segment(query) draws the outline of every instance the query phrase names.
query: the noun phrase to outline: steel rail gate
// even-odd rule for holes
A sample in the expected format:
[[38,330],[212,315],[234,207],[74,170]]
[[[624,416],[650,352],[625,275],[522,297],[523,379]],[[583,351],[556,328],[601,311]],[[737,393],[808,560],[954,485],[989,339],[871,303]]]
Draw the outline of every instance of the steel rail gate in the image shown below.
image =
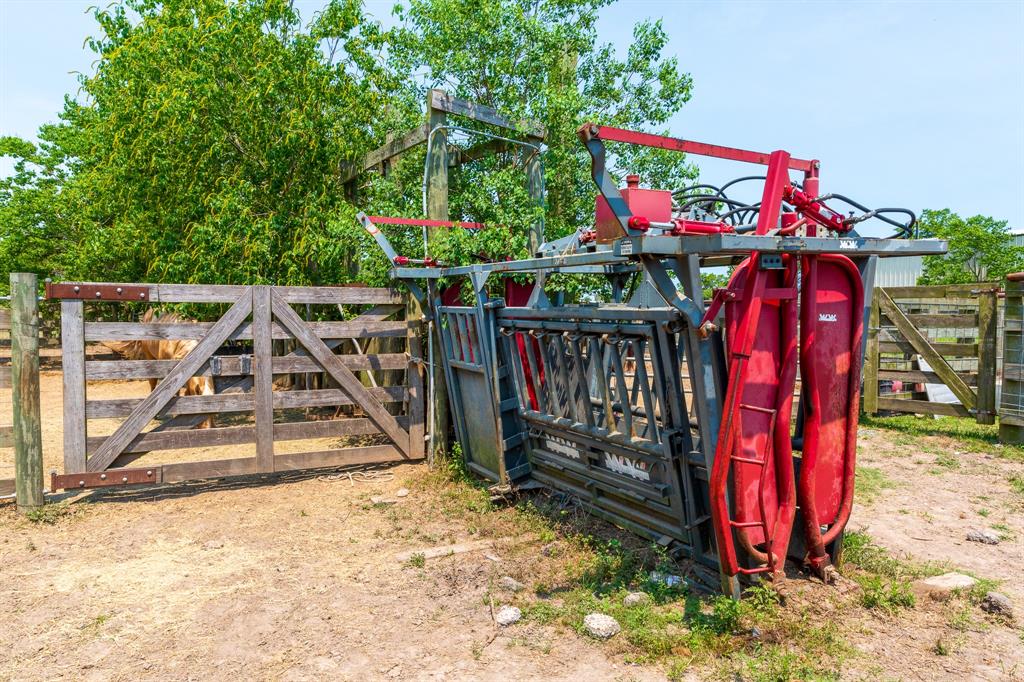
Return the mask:
[[716,565],[706,488],[709,468],[699,449],[699,436],[691,428],[683,382],[685,360],[680,335],[686,325],[679,311],[672,308],[642,308],[629,306],[579,307],[548,309],[508,308],[499,310],[498,325],[513,372],[521,417],[529,433],[528,448],[533,477],[558,489],[569,491],[591,506],[595,512],[641,534],[650,535],[664,545],[679,544],[685,553],[715,569]]
[[[404,281],[437,327],[456,434],[469,469],[496,482],[516,484],[526,477],[575,497],[591,511],[693,560],[695,579],[738,597],[741,577],[756,574],[779,577],[786,558],[802,561],[828,581],[851,507],[864,324],[878,256],[944,254],[945,242],[912,239],[913,214],[903,209],[868,209],[840,195],[819,195],[817,161],[793,158],[783,150],[766,154],[587,124],[578,133],[590,154],[598,192],[594,226],[545,245],[530,259],[448,267],[425,254],[421,260],[398,255],[373,220],[360,213],[360,221],[396,265],[391,275]],[[715,187],[706,184],[673,192],[640,188],[634,175],[621,190],[607,171],[605,142],[633,144],[763,165],[768,172]],[[553,306],[544,291],[550,273],[604,274],[612,284],[612,302]],[[526,305],[488,296],[488,279],[509,273],[533,273],[534,287]],[[437,281],[468,277],[475,298],[472,305],[447,305],[435,291]],[[734,266],[730,283],[705,302],[700,279],[701,267]],[[724,191],[739,181],[764,181],[761,201],[747,204]],[[871,238],[856,234],[856,224],[872,218],[899,229],[891,238]],[[845,217],[828,206],[840,201],[862,212]],[[802,389],[794,420],[794,380],[799,372]],[[402,219],[400,224],[433,227],[439,222]],[[911,217],[906,223],[890,217],[901,212]],[[623,301],[628,280],[634,281],[628,301]],[[788,178],[792,171],[803,174],[800,183]]]

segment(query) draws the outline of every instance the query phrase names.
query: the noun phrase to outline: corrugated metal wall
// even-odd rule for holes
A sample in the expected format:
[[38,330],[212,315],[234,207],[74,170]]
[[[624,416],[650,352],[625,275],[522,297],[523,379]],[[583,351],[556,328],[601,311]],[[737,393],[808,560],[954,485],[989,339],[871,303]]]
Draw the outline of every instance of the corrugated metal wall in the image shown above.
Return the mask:
[[[880,259],[879,265],[876,275],[876,286],[884,287],[899,286],[912,286],[917,285],[917,280],[923,273],[923,258],[918,256],[910,257],[888,258]],[[1024,232],[1014,231],[1013,238],[1014,245],[1024,248]]]

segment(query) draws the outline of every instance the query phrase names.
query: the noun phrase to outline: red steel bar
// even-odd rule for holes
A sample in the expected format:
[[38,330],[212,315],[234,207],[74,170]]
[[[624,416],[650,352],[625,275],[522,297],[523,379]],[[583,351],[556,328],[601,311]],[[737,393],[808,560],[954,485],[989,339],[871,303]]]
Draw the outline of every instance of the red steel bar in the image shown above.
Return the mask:
[[[588,124],[590,136],[607,141],[620,142],[694,154],[698,155],[763,165],[769,165],[770,154],[693,141],[612,127]],[[790,158],[788,162],[788,169],[800,171],[817,178],[818,161]]]

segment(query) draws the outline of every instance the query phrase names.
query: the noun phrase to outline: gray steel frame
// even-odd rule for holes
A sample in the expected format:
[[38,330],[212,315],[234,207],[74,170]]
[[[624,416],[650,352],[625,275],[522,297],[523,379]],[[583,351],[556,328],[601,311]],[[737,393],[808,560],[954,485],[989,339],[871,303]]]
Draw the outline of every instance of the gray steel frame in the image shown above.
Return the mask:
[[[693,559],[704,584],[719,583],[727,594],[739,595],[738,578],[705,573],[718,571],[707,484],[714,458],[727,379],[724,344],[720,332],[701,333],[700,322],[705,310],[700,277],[702,264],[722,262],[723,256],[765,253],[845,253],[860,266],[868,309],[878,256],[942,253],[944,242],[850,238],[799,238],[746,235],[712,235],[708,236],[627,238],[589,252],[450,268],[394,268],[392,275],[402,280],[469,277],[477,300],[473,306],[450,307],[433,300],[433,312],[442,330],[442,357],[452,397],[455,428],[471,470],[502,483],[523,475],[532,465],[531,477],[578,497],[593,513],[671,546],[675,552]],[[488,300],[485,285],[491,273],[534,272],[540,287],[549,273],[602,273],[616,281],[636,271],[643,279],[631,305],[615,304],[553,306],[537,291],[526,308],[505,308],[503,300]],[[596,338],[605,346],[643,341],[655,376],[648,377],[649,399],[642,390],[609,402],[589,391],[592,383],[621,392],[623,352],[604,353],[601,373],[588,358]],[[514,339],[519,333],[539,340],[539,350],[527,342],[525,358],[539,403],[535,409],[528,400],[527,369]],[[641,462],[652,473],[649,482],[607,467],[608,456],[628,464]],[[471,438],[467,420],[485,420],[493,429],[490,443]],[[487,396],[477,390],[463,394],[467,371],[486,376]],[[601,403],[588,411],[580,406],[585,377],[590,398]],[[688,411],[680,378],[686,367],[692,399]],[[451,324],[455,317],[467,334],[456,335]],[[546,385],[538,384],[540,365],[545,367]],[[653,421],[647,399],[659,405]],[[579,460],[567,455],[567,448],[577,452]],[[470,317],[476,334],[468,334]]]

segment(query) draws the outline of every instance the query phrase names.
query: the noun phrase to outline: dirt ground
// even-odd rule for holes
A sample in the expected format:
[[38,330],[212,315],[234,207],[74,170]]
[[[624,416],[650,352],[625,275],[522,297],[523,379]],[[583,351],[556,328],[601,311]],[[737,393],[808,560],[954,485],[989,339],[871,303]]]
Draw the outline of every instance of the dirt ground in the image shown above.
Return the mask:
[[[0,680],[444,679],[487,680],[523,679],[606,680],[705,679],[733,675],[710,661],[671,651],[683,664],[670,670],[664,659],[636,663],[635,649],[620,636],[602,644],[563,624],[530,617],[504,630],[494,626],[491,610],[511,602],[524,608],[560,599],[549,583],[571,567],[573,540],[542,524],[517,521],[515,508],[480,508],[479,497],[442,482],[424,466],[404,465],[363,475],[293,474],[278,478],[196,483],[158,491],[127,491],[88,495],[45,524],[18,517],[11,504],[0,504]],[[1019,626],[1024,605],[1024,496],[1007,481],[1024,473],[1024,466],[949,438],[915,437],[880,429],[865,429],[861,438],[861,464],[879,471],[884,482],[869,503],[857,504],[852,524],[897,556],[942,562],[997,581],[1018,609],[1018,623],[996,620],[963,599],[944,603],[922,598],[915,607],[891,614],[854,605],[859,588],[849,580],[828,587],[796,575],[783,610],[833,626],[849,650],[835,676],[845,679],[1024,679],[1024,634]],[[60,468],[60,374],[46,374],[43,384],[45,467]],[[965,542],[967,528],[1005,527],[998,546]],[[521,593],[506,593],[496,585],[506,575],[527,585]],[[122,384],[95,388],[119,396],[146,389]],[[241,456],[246,447],[203,452],[202,457]],[[769,672],[738,679],[790,679],[791,673]],[[0,451],[0,477],[9,476],[10,451]],[[187,457],[182,453],[159,453],[164,462]]]

